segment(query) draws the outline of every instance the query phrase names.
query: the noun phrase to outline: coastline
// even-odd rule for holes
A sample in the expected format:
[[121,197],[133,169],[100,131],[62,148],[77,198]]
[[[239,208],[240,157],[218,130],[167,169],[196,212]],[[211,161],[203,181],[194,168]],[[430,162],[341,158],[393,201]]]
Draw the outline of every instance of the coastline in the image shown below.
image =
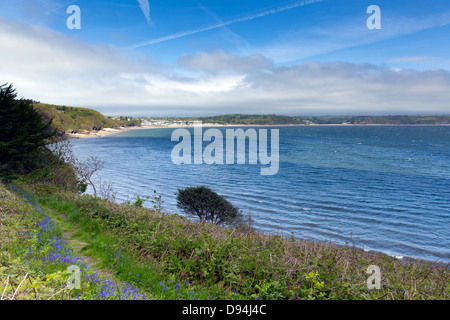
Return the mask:
[[[310,127],[333,126],[340,126],[344,127],[357,126],[450,126],[450,124],[225,124],[203,123],[202,126],[205,127]],[[178,128],[190,128],[194,125],[176,125],[166,126],[156,125],[154,126],[136,126],[113,128],[106,128],[96,131],[85,132],[79,133],[69,133],[67,132],[64,134],[70,138],[85,138],[102,137],[130,130],[145,129]]]
[[135,129],[147,129],[147,127],[135,126],[131,127],[109,128],[105,128],[97,131],[93,131],[78,133],[70,133],[66,132],[65,135],[70,138],[86,138],[101,137],[117,133]]
[[[146,129],[177,128],[189,128],[194,126],[192,125],[182,125],[164,126],[158,125],[160,126],[154,125],[156,126],[135,126],[115,128],[105,128],[97,131],[93,131],[80,133],[64,133],[70,138],[84,138],[101,137],[121,132],[124,132],[129,130]],[[304,126],[302,125],[256,125],[246,124],[234,125],[212,124],[206,123],[201,125],[204,127],[246,127],[248,126],[253,127],[276,126]]]

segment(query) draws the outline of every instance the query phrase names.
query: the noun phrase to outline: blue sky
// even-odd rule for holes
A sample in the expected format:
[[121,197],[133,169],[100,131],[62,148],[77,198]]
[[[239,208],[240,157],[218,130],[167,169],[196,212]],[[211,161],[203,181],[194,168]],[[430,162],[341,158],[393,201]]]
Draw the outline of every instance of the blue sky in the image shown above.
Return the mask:
[[[450,6],[447,0],[433,1],[413,0],[409,1],[359,0],[250,1],[243,0],[211,1],[114,0],[109,1],[2,0],[0,11],[0,59],[12,62],[0,68],[1,82],[13,82],[21,95],[50,103],[92,107],[106,114],[153,115],[200,115],[234,113],[270,113],[299,115],[330,114],[401,114],[450,113]],[[369,30],[365,24],[370,15],[366,11],[369,5],[377,5],[381,10],[381,29]],[[65,11],[69,5],[77,5],[81,11],[81,29],[67,29],[66,22],[70,15]]]

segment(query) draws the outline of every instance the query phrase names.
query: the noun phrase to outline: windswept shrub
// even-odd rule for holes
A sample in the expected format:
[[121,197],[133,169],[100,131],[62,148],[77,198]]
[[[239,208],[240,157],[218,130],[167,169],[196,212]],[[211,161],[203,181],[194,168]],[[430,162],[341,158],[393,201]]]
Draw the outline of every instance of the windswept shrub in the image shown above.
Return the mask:
[[222,196],[207,187],[201,186],[197,187],[189,187],[185,189],[179,189],[177,197],[177,206],[188,214],[197,215],[201,222],[209,221],[217,225],[225,223],[238,219],[242,216],[240,210],[235,207]]

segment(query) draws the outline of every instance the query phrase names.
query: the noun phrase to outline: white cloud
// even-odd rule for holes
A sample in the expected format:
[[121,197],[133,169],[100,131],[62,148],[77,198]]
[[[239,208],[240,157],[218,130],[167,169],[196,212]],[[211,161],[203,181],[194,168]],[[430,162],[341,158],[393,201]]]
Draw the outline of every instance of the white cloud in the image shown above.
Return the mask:
[[426,56],[408,56],[404,57],[400,57],[392,59],[391,60],[392,62],[411,63],[428,64],[435,63],[444,62],[444,59],[438,57]]
[[93,107],[107,114],[178,115],[240,113],[316,114],[332,113],[337,114],[360,114],[449,113],[450,89],[450,72],[443,70],[429,70],[419,71],[404,69],[395,70],[372,65],[362,65],[340,62],[330,63],[312,62],[283,67],[275,66],[263,55],[240,56],[220,51],[200,52],[193,56],[183,55],[177,65],[161,68],[148,62],[130,60],[124,53],[112,47],[91,45],[43,27],[37,27],[0,18],[0,59],[2,63],[0,70],[0,83],[13,82],[20,96],[49,103]]

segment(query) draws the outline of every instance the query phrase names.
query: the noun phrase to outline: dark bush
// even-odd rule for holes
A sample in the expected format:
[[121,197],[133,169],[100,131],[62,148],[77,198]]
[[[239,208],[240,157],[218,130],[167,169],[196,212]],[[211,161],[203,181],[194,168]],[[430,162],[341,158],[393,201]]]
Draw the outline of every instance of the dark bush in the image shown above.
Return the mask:
[[218,225],[225,223],[231,223],[241,218],[241,212],[222,196],[207,187],[201,186],[197,187],[189,187],[185,189],[179,189],[177,196],[177,206],[184,211],[189,214],[195,215],[199,217],[200,221],[204,222],[208,221]]

